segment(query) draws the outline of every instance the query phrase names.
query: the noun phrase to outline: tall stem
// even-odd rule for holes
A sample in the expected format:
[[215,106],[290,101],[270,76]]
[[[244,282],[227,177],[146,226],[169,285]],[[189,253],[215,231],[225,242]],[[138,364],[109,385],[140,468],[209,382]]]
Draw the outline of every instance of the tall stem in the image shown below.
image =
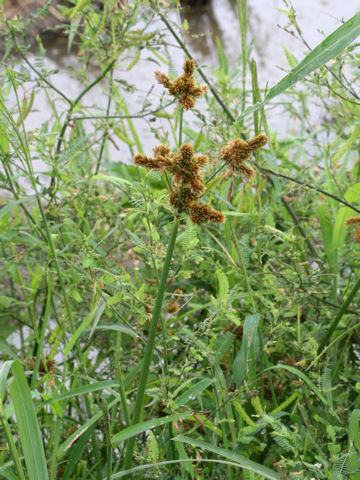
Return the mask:
[[[140,422],[143,407],[145,390],[151,362],[153,354],[155,338],[158,324],[160,318],[163,301],[171,263],[172,259],[180,220],[179,216],[175,219],[171,235],[169,242],[166,256],[161,275],[161,277],[153,313],[144,355],[143,367],[141,371],[141,375],[135,403],[132,424],[134,425]],[[135,445],[135,437],[132,437],[127,444],[123,469],[124,470],[131,468],[133,457],[133,453]]]

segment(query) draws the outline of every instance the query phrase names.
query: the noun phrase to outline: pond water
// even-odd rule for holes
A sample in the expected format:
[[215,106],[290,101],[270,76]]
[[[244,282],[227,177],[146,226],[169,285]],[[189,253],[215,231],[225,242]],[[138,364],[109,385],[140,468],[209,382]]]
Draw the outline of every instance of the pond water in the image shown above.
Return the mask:
[[[248,0],[249,18],[248,34],[253,56],[258,64],[258,78],[261,86],[271,86],[281,78],[288,67],[284,47],[293,53],[298,59],[302,59],[307,52],[303,44],[283,28],[289,23],[286,14],[280,10],[288,9],[283,0]],[[181,21],[187,20],[189,27],[187,45],[196,60],[211,78],[211,69],[218,66],[218,58],[215,39],[220,38],[227,57],[230,69],[237,63],[241,53],[240,30],[237,14],[236,0],[212,0],[206,7],[190,9],[182,13]],[[304,37],[311,47],[316,46],[324,36],[339,27],[341,21],[346,21],[358,11],[360,5],[358,0],[349,0],[342,2],[335,0],[292,0]],[[51,82],[73,100],[84,87],[71,71],[79,67],[76,55],[67,53],[65,39],[58,38],[47,43],[47,56],[46,60],[50,67],[59,71],[51,77]],[[115,78],[125,78],[143,91],[143,95],[126,95],[127,107],[132,114],[141,110],[144,96],[154,83],[153,71],[157,68],[142,58],[130,72],[115,70]],[[53,118],[45,93],[41,90],[36,96],[34,104],[34,112],[27,118],[26,126],[30,131],[38,127],[47,119]],[[107,99],[100,86],[83,98],[83,103],[93,115],[103,114],[106,107]],[[145,151],[150,153],[151,146],[157,142],[149,129],[149,125],[143,120],[139,119],[134,122],[140,136]],[[122,142],[118,142],[117,148],[109,143],[109,161],[122,161],[128,163],[132,161],[128,146]],[[278,131],[280,136],[286,131],[283,119],[272,114],[273,121],[270,126]],[[180,72],[184,57],[179,49],[169,47],[170,52]],[[42,171],[45,167],[41,161],[35,161],[35,170]],[[161,87],[155,84],[152,94],[161,95]],[[168,127],[159,120],[155,125],[158,130]],[[179,20],[175,11],[171,15],[172,20]],[[89,72],[95,77],[99,72]],[[168,44],[174,44],[172,37]],[[186,116],[192,122],[190,113]]]

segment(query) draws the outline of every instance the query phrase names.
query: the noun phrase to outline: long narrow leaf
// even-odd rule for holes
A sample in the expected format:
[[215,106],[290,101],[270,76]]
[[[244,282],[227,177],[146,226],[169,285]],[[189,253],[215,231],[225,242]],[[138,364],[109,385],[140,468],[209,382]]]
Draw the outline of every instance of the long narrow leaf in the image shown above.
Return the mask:
[[104,381],[102,382],[95,382],[88,385],[82,386],[71,390],[62,394],[56,395],[46,399],[45,403],[50,403],[56,401],[60,401],[77,396],[87,394],[87,393],[113,387],[118,386],[118,382],[114,381]]
[[323,65],[327,62],[335,57],[359,36],[360,32],[360,11],[328,36],[315,48],[281,80],[274,86],[270,89],[263,101],[250,107],[243,113],[239,119],[260,109],[272,99],[282,93],[307,75]]
[[121,442],[138,435],[146,431],[159,426],[175,421],[192,416],[192,413],[182,413],[154,419],[136,424],[136,425],[131,426],[114,435],[112,441],[112,445],[115,446],[119,445]]
[[25,374],[19,361],[14,361],[11,367],[14,376],[14,380],[9,387],[11,396],[14,406],[19,433],[28,474],[29,480],[48,480],[48,475],[46,461],[40,430],[32,400],[30,391]]
[[250,471],[258,474],[268,479],[273,480],[279,480],[280,476],[276,472],[253,461],[241,455],[235,453],[213,445],[181,435],[173,438],[174,441],[178,441],[192,445],[192,446],[200,448],[204,450],[210,451],[221,456],[230,460],[238,464],[239,467]]

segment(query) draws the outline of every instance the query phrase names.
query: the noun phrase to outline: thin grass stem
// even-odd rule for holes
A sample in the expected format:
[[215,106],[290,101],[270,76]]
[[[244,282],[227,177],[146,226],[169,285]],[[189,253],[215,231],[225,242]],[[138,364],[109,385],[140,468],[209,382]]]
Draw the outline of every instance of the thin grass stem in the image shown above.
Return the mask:
[[[138,424],[141,418],[144,401],[145,390],[151,362],[153,354],[155,338],[158,324],[160,318],[163,301],[170,268],[172,259],[178,230],[180,222],[180,218],[178,216],[174,221],[173,227],[162,272],[156,300],[154,308],[144,355],[144,360],[134,407],[132,423],[133,425]],[[132,464],[134,447],[135,447],[135,437],[132,437],[127,443],[123,469],[126,470],[130,468]]]

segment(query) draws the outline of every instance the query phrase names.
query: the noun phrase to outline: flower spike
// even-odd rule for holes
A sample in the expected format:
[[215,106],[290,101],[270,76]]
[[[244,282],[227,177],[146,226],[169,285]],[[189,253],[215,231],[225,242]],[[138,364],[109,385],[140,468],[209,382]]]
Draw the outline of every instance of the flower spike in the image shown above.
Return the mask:
[[247,142],[241,139],[236,139],[232,140],[224,147],[222,149],[220,153],[220,158],[224,160],[233,170],[239,172],[242,177],[247,180],[251,179],[255,172],[251,167],[247,166],[244,162],[249,159],[253,151],[267,144],[268,140],[267,136],[263,134],[260,134]]
[[177,153],[173,153],[167,145],[159,145],[153,148],[154,158],[149,158],[142,154],[138,154],[134,156],[134,162],[138,165],[158,170],[167,169],[172,175],[173,186],[169,200],[170,204],[178,213],[183,212],[187,212],[190,216],[191,221],[196,224],[200,224],[208,222],[222,223],[226,220],[222,213],[215,210],[208,204],[199,204],[199,199],[205,190],[205,186],[202,181],[203,175],[200,168],[204,166],[210,161],[206,155],[200,155],[194,156],[193,146],[188,143],[184,143],[179,148]]
[[195,67],[195,62],[191,59],[187,59],[184,64],[183,68],[184,74],[172,81],[171,81],[167,75],[159,71],[155,71],[155,79],[169,91],[170,95],[177,97],[179,102],[185,110],[189,110],[195,106],[196,97],[200,97],[208,92],[208,87],[204,84],[200,86],[196,85],[194,77]]

